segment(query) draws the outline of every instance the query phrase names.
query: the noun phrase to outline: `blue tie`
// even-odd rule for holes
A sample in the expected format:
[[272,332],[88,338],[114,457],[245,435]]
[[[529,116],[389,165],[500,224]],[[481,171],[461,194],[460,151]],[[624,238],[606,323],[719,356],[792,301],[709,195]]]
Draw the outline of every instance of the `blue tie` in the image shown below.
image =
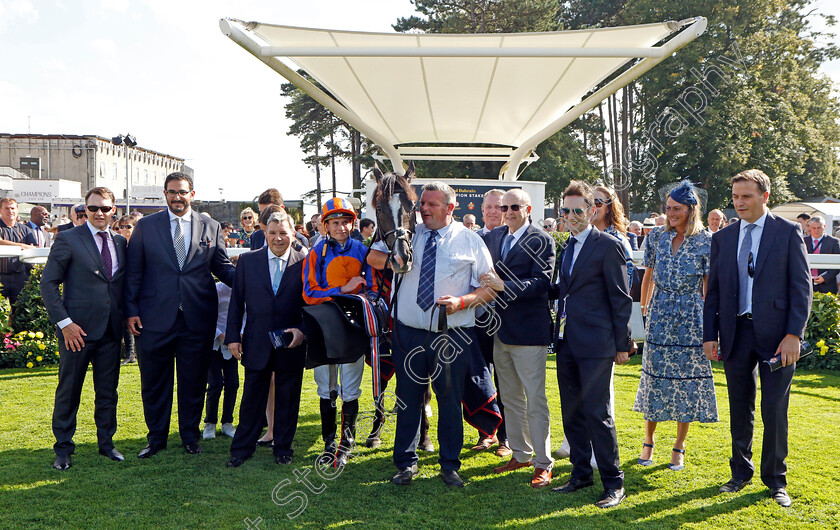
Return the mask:
[[512,246],[514,238],[514,234],[511,234],[506,237],[504,245],[502,251],[502,259],[505,260]]
[[282,275],[281,270],[280,257],[273,257],[272,260],[274,267],[274,271],[272,278],[272,288],[275,295],[278,290],[281,280]]
[[748,283],[749,275],[748,271],[749,263],[749,258],[751,254],[752,240],[751,232],[755,228],[756,224],[748,224],[745,228],[745,234],[738,255],[739,294],[739,308],[738,315],[743,314],[747,311],[748,303]]
[[573,237],[570,237],[566,248],[564,254],[562,268],[562,272],[567,282],[570,278],[575,245],[577,243],[577,239]]
[[437,231],[433,229],[428,236],[425,245],[419,281],[417,297],[417,304],[422,310],[427,311],[432,307],[434,299],[435,273],[436,249],[436,239],[438,235]]

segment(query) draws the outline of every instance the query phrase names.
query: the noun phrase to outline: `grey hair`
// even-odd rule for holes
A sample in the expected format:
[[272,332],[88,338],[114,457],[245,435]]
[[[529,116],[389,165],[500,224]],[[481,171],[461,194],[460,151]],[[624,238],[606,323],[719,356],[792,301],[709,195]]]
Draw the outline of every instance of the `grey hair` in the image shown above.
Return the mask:
[[643,228],[643,224],[638,221],[631,221],[628,226],[629,227],[638,227],[639,229]]
[[809,223],[814,222],[824,225],[826,225],[825,220],[822,216],[812,216],[808,221]]
[[485,199],[489,196],[494,195],[503,196],[505,193],[505,191],[497,188],[495,188],[488,191],[483,195],[483,199]]
[[439,191],[443,192],[446,197],[446,204],[447,206],[455,204],[456,200],[456,194],[453,188],[447,184],[441,181],[434,181],[429,183],[428,183],[423,186],[423,191]]
[[281,224],[285,222],[294,230],[294,224],[290,216],[286,212],[282,211],[278,211],[271,214],[266,223],[266,227],[273,222]]

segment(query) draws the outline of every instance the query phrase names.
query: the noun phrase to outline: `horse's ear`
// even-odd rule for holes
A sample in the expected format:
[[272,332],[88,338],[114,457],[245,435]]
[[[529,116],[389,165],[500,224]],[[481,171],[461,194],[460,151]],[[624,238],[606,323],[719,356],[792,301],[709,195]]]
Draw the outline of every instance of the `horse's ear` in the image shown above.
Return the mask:
[[409,164],[408,168],[404,176],[405,180],[408,182],[412,181],[411,180],[415,175],[415,169],[413,161],[410,161]]
[[384,175],[383,174],[379,168],[377,163],[374,161],[373,173],[375,178],[378,184],[380,182]]

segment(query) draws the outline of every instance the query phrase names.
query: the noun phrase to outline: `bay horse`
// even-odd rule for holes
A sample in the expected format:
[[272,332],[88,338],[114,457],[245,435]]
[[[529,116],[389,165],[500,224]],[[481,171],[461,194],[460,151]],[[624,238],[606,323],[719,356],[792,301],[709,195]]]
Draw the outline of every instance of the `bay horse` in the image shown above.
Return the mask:
[[372,202],[376,213],[377,232],[375,240],[383,241],[388,249],[388,261],[394,274],[406,274],[411,270],[413,258],[412,254],[411,241],[416,223],[416,216],[415,211],[418,199],[413,187],[410,183],[415,173],[414,166],[412,162],[404,176],[397,175],[391,172],[384,174],[375,163],[373,173],[377,183]]

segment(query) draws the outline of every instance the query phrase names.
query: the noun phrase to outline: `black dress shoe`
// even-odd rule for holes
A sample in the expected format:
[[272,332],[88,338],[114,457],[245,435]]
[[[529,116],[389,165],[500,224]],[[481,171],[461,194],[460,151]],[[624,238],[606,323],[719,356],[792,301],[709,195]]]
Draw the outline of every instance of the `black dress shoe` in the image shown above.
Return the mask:
[[401,469],[391,480],[392,483],[396,485],[409,485],[412,481],[413,477],[417,476],[419,472],[418,466],[416,464],[406,468]]
[[241,466],[249,457],[244,457],[232,456],[226,464],[226,467],[231,468],[237,468]]
[[778,504],[783,507],[789,507],[792,505],[792,501],[790,497],[784,488],[772,488],[770,494],[771,498]]
[[594,482],[592,478],[584,480],[574,478],[570,478],[570,480],[564,484],[558,487],[552,489],[553,492],[566,493],[571,493],[584,488],[593,486]]
[[733,478],[719,488],[719,493],[730,493],[739,491],[751,483],[750,479],[745,480],[741,480]]
[[71,463],[71,459],[70,455],[57,455],[52,465],[56,469],[62,471],[69,469],[72,465]]
[[292,463],[292,456],[288,455],[283,455],[281,456],[277,456],[275,459],[275,463],[279,465],[287,465]]
[[138,458],[143,459],[149,458],[157,453],[161,448],[149,444],[138,453]]
[[121,453],[114,448],[104,450],[106,449],[99,449],[99,454],[109,457],[112,461],[123,461],[124,457]]
[[623,488],[611,489],[605,489],[603,494],[595,504],[598,508],[611,508],[619,505],[626,496],[625,493],[625,489]]
[[464,482],[459,475],[456,470],[442,470],[440,474],[444,482],[447,486],[454,487],[464,487]]
[[186,453],[192,455],[198,454],[202,453],[202,449],[198,442],[191,442],[183,444]]

